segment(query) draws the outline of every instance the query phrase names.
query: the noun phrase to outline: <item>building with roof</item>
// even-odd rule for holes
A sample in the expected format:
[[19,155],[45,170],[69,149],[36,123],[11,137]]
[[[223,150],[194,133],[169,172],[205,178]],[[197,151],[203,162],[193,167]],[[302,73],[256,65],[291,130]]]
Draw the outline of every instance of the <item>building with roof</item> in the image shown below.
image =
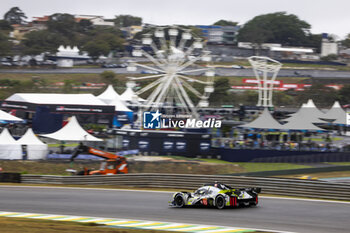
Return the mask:
[[47,57],[51,60],[57,61],[57,66],[60,67],[73,67],[74,63],[80,61],[86,61],[90,59],[91,58],[86,51],[81,53],[77,46],[66,46],[60,45],[56,54]]
[[79,22],[84,19],[88,20],[95,26],[113,26],[115,25],[114,22],[110,21],[105,21],[104,17],[103,16],[93,15],[74,15],[76,22]]
[[104,124],[112,127],[113,119],[115,112],[115,106],[107,104],[91,94],[47,94],[25,93],[16,93],[1,102],[0,108],[6,110],[15,110],[17,116],[28,121],[27,122],[32,125],[32,127],[35,133],[50,133],[60,129],[66,120],[73,115],[76,115],[80,123],[85,124],[89,123],[98,124]]
[[207,40],[207,43],[212,44],[225,44],[229,45],[230,44],[234,44],[236,41],[236,37],[240,28],[240,26],[228,26],[208,25],[197,25],[196,27],[200,29],[204,38]]

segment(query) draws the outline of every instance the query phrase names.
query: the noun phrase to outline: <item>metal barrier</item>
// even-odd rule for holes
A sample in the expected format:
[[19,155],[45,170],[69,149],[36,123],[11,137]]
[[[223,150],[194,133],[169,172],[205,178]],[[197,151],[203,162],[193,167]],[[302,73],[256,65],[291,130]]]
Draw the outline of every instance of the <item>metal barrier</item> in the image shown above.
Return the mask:
[[19,173],[4,173],[0,172],[0,182],[4,182],[4,183],[8,182],[13,183],[21,183],[21,174]]
[[232,176],[204,175],[169,174],[163,174],[145,173],[143,174],[132,174],[105,176],[61,176],[39,175],[22,175],[22,183],[41,184],[54,184],[77,185],[108,185],[128,187],[137,187],[142,188],[146,187],[153,188],[161,188],[193,190],[204,184],[216,181],[224,183],[236,188],[253,187],[261,187],[264,194],[271,194],[291,196],[341,200],[350,201],[350,185],[313,180],[305,180],[282,178],[270,178],[254,177]]

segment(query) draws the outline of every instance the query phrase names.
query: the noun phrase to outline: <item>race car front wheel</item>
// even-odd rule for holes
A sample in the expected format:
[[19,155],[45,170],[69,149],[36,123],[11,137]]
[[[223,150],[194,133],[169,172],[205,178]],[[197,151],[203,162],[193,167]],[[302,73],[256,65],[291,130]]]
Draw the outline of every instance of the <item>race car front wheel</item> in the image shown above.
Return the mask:
[[223,209],[225,206],[225,198],[222,196],[220,195],[216,197],[215,202],[217,208],[219,209]]
[[183,207],[185,204],[183,197],[181,195],[177,195],[175,198],[175,203],[177,207]]

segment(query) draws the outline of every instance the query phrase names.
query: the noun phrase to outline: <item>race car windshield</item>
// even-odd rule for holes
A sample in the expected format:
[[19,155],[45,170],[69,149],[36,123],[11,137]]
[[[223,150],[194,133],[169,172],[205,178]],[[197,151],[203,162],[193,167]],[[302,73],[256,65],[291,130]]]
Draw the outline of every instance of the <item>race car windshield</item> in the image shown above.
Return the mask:
[[195,191],[195,194],[198,195],[202,195],[206,194],[207,190],[208,189],[199,189]]

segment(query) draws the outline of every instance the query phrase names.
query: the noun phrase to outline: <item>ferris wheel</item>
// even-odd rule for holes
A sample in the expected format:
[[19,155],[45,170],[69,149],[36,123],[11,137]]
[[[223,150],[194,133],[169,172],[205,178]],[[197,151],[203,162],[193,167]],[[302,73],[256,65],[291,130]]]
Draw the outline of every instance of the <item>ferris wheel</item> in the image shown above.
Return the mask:
[[[198,66],[198,61],[207,62],[211,61],[210,51],[204,50],[204,43],[201,39],[194,36],[189,29],[184,29],[177,27],[172,27],[168,28],[162,27],[157,27],[153,33],[143,35],[142,42],[143,46],[135,47],[132,53],[133,57],[146,57],[148,63],[142,64],[132,61],[128,63],[127,71],[136,71],[138,67],[147,71],[148,75],[137,77],[129,77],[128,86],[135,86],[135,81],[150,80],[153,81],[136,92],[136,96],[146,92],[151,92],[145,101],[142,105],[143,111],[155,111],[161,109],[168,114],[184,114],[191,115],[195,118],[199,118],[197,108],[207,107],[209,104],[208,99],[210,95],[214,90],[213,81],[215,74],[214,68],[203,66]],[[188,75],[199,75],[203,75],[207,78],[201,79]],[[197,105],[189,96],[195,96],[197,100]],[[143,48],[149,48],[147,51]]]

